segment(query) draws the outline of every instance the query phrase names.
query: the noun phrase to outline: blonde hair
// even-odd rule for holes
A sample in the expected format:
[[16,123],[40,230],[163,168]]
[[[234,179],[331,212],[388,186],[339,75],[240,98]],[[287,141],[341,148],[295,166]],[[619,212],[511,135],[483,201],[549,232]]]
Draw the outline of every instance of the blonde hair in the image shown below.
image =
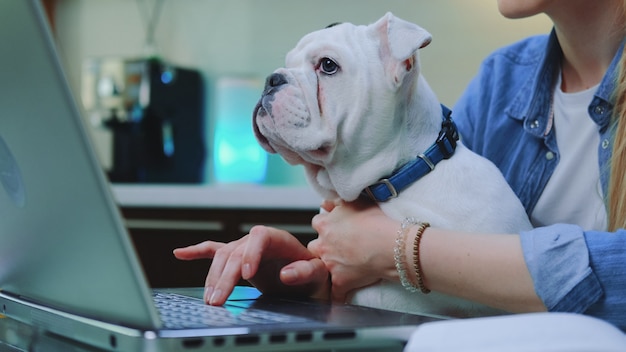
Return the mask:
[[626,170],[626,47],[622,54],[619,64],[615,93],[615,105],[613,115],[613,122],[614,134],[613,151],[611,161],[611,166],[607,200],[608,222],[608,230],[614,231],[620,228],[626,228],[626,173],[623,171]]

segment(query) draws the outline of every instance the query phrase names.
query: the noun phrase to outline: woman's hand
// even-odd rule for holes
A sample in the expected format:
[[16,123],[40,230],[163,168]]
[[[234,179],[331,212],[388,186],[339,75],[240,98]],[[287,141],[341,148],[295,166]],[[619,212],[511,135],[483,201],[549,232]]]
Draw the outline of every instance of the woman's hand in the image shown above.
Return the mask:
[[331,293],[333,300],[345,301],[350,291],[373,284],[383,279],[397,279],[393,251],[395,243],[395,235],[399,227],[398,223],[386,216],[376,204],[365,200],[360,200],[352,203],[326,202],[321,207],[328,212],[316,215],[311,223],[320,236],[308,244],[308,249],[323,261],[331,275],[332,288]]
[[328,298],[328,273],[322,261],[313,254],[292,235],[285,231],[265,226],[254,226],[249,234],[238,240],[228,243],[208,241],[187,247],[175,249],[173,254],[179,259],[185,260],[202,259],[213,259],[206,279],[204,301],[213,305],[223,305],[240,278],[247,280],[264,293],[288,293],[299,294]]

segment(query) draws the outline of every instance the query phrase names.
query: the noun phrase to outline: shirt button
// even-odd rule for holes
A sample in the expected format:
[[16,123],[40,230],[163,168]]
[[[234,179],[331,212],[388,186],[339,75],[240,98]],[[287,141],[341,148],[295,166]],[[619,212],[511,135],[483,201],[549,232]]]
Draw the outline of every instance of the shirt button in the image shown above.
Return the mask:
[[601,144],[602,149],[607,149],[609,147],[610,143],[608,139],[604,139]]
[[535,129],[539,127],[539,122],[538,120],[534,120],[530,123],[530,127],[533,129]]
[[555,156],[553,152],[549,151],[548,151],[545,156],[546,160],[552,160],[554,157]]
[[594,113],[598,115],[604,115],[605,111],[605,107],[602,105],[597,105],[594,109]]

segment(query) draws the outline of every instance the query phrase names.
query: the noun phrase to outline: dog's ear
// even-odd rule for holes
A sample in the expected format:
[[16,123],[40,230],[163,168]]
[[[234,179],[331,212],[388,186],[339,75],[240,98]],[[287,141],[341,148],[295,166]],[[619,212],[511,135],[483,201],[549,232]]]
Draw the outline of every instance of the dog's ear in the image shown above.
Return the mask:
[[418,58],[417,51],[430,43],[432,38],[431,34],[421,27],[413,23],[400,19],[389,12],[372,25],[375,35],[379,36],[381,45],[381,53],[382,59],[389,76],[392,80],[392,84],[398,86],[402,83],[405,75],[415,69]]

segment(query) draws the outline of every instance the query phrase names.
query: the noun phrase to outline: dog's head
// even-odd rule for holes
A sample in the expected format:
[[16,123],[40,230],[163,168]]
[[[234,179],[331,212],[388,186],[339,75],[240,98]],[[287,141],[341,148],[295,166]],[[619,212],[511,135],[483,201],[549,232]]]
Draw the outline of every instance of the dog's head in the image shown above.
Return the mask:
[[[367,26],[358,26],[346,23],[331,26],[304,36],[286,56],[286,67],[278,69],[267,78],[265,89],[253,113],[253,125],[258,141],[266,151],[280,154],[289,164],[303,164],[311,184],[326,198],[340,197],[347,201],[356,199],[365,187],[391,172],[403,162],[415,156],[414,149],[420,142],[411,140],[412,131],[439,129],[436,121],[433,126],[420,126],[419,122],[411,121],[421,108],[428,110],[433,107],[416,107],[415,94],[420,80],[418,50],[430,43],[431,35],[422,28],[388,13],[377,22]],[[432,94],[424,81],[426,95]]]

